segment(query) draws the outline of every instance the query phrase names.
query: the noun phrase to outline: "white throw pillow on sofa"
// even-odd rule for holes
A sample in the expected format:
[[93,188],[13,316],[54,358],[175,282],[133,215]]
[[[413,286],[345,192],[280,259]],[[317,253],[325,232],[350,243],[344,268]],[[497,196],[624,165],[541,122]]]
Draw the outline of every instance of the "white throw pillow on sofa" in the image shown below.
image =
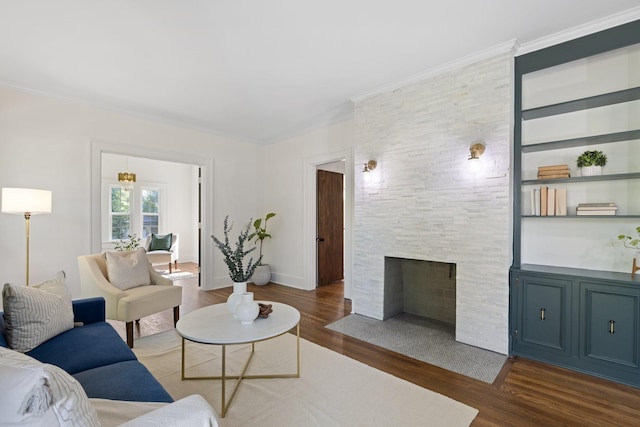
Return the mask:
[[28,356],[0,346],[0,423],[4,426],[44,426],[85,427],[101,426],[96,413],[83,389],[77,381],[62,369],[53,365],[42,363]]
[[63,271],[59,271],[49,280],[28,287],[5,284],[2,292],[7,340],[9,347],[17,351],[26,352],[31,350],[40,344],[57,335],[72,328],[74,317],[72,305],[72,298],[65,284],[65,276]]
[[110,252],[105,253],[106,260],[107,276],[110,283],[121,290],[125,290],[139,286],[150,284],[149,263],[144,249],[140,248],[134,251]]

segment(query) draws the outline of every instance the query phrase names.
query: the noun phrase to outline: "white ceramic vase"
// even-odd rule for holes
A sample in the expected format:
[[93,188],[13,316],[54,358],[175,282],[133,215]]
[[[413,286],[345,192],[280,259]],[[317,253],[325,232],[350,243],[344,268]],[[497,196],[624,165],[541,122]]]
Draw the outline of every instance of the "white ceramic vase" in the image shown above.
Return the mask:
[[242,302],[237,306],[236,311],[236,316],[238,320],[240,320],[243,325],[251,325],[258,316],[259,312],[259,307],[258,303],[254,301],[254,297],[253,292],[246,292],[242,294]]
[[228,297],[227,302],[227,307],[229,311],[235,315],[237,306],[242,302],[242,294],[246,293],[247,287],[247,282],[234,282],[233,287],[233,293]]

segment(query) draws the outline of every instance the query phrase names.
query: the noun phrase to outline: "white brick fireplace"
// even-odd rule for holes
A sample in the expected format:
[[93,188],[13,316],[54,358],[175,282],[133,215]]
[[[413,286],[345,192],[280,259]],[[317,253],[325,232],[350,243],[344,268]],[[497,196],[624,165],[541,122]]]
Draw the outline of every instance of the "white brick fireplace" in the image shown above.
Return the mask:
[[[356,141],[354,151],[355,166],[353,307],[356,313],[379,319],[384,317],[385,256],[450,263],[456,265],[456,340],[505,354],[508,350],[508,271],[511,261],[511,208],[509,171],[511,139],[511,53],[502,53],[390,92],[369,97],[355,104]],[[487,150],[480,160],[468,160],[470,144],[483,140]],[[373,172],[362,173],[362,164],[372,159],[379,163]]]

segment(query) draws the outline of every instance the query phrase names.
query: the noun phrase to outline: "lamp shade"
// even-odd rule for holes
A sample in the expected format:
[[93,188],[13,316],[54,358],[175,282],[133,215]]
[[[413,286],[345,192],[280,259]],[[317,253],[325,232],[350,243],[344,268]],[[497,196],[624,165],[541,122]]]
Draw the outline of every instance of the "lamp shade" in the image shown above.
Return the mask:
[[2,188],[2,212],[12,214],[23,214],[28,213],[33,214],[51,213],[52,209],[52,192],[47,190],[19,188]]

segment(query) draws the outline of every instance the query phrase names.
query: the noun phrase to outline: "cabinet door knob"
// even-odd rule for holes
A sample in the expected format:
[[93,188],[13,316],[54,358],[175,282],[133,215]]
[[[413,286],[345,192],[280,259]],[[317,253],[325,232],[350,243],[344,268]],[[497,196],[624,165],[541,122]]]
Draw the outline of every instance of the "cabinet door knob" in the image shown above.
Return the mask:
[[545,320],[545,314],[546,310],[545,308],[541,308],[540,311],[540,320]]
[[610,334],[614,334],[615,332],[615,322],[614,320],[610,320],[609,323],[609,332]]

